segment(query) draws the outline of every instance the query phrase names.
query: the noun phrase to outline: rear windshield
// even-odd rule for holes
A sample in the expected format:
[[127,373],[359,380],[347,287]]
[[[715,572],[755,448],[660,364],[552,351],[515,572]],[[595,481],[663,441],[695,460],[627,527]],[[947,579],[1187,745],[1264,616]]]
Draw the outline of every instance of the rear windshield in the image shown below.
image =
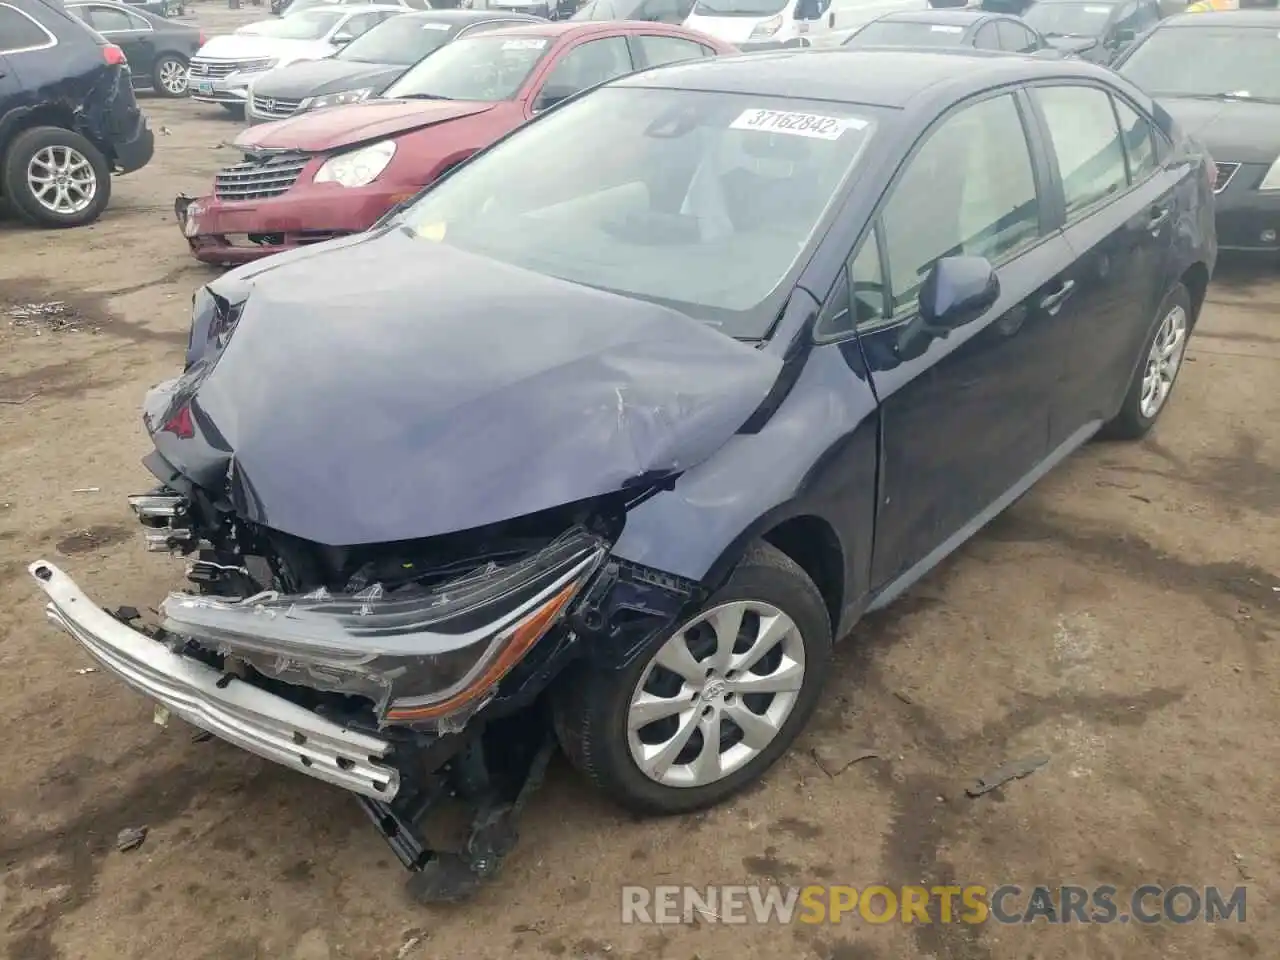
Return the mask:
[[1229,95],[1236,98],[1280,101],[1280,32],[1273,28],[1241,28],[1226,26],[1206,27],[1171,27],[1155,30],[1119,68],[1122,74],[1153,96],[1214,96]]
[[1047,2],[1040,2],[1032,5],[1023,15],[1024,21],[1046,37],[1101,37],[1105,32],[1116,7],[1106,4]]
[[452,25],[415,16],[397,16],[386,20],[371,29],[340,51],[335,58],[340,60],[376,64],[411,65],[434,51],[448,41],[453,29]]
[[846,40],[845,46],[952,46],[961,42],[966,28],[960,25],[897,21],[877,21],[870,24]]
[[420,238],[450,244],[500,261],[570,281],[672,306],[740,338],[753,339],[766,335],[776,316],[779,298],[790,292],[784,281],[797,268],[875,128],[864,108],[826,102],[695,91],[623,87],[603,87],[546,114],[438,183],[405,213],[401,222]]
[[536,66],[551,48],[552,42],[549,37],[526,37],[495,34],[462,38],[448,45],[410,70],[386,90],[383,96],[389,98],[445,99],[490,102],[513,99]]

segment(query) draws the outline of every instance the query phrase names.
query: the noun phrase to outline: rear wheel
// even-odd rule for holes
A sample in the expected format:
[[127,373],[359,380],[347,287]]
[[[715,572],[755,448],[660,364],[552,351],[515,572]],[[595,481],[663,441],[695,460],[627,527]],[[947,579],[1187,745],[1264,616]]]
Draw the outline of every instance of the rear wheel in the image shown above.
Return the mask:
[[1166,296],[1160,307],[1152,330],[1144,344],[1142,358],[1118,415],[1104,426],[1100,435],[1107,439],[1134,440],[1143,437],[1151,428],[1166,405],[1181,367],[1191,329],[1192,306],[1188,289],[1179,282]]
[[175,55],[165,55],[158,60],[153,71],[153,87],[159,95],[170,98],[180,98],[188,95],[187,63],[184,59]]
[[823,599],[810,578],[790,558],[766,543],[753,545],[727,582],[694,617],[670,634],[656,638],[623,670],[603,670],[585,661],[561,684],[556,697],[556,732],[570,761],[601,789],[627,808],[646,814],[673,814],[704,808],[723,801],[758,779],[792,745],[817,703],[831,651],[831,628]]
[[58,228],[81,226],[95,221],[106,207],[110,196],[110,167],[105,157],[90,141],[75,132],[57,127],[37,127],[22,132],[12,142],[0,168],[2,191],[12,209],[25,220],[41,226]]

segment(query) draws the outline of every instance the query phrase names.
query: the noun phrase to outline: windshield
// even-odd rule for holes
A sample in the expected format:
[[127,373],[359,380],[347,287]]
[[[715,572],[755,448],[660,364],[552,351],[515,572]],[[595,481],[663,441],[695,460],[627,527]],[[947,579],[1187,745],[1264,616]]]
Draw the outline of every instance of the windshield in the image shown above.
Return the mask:
[[1075,37],[1102,37],[1116,7],[1105,4],[1041,2],[1035,3],[1023,14],[1022,19],[1035,30],[1048,37],[1070,36]]
[[1250,99],[1280,100],[1280,36],[1274,28],[1213,27],[1159,28],[1144,41],[1119,68],[1121,73],[1153,96],[1203,96],[1227,94]]
[[384,92],[383,97],[493,101],[513,99],[549,48],[551,41],[546,37],[519,37],[494,34],[463,38],[446,46],[411,69]]
[[963,39],[964,27],[957,25],[931,24],[922,22],[888,21],[877,21],[871,23],[846,40],[844,45],[852,47],[863,46],[954,46]]
[[341,12],[319,11],[313,10],[294,14],[264,25],[256,31],[258,35],[282,39],[305,40],[317,40],[327,36],[333,28],[346,14]]
[[698,0],[693,9],[695,15],[711,17],[727,16],[732,17],[767,17],[781,12],[790,5],[791,0]]
[[401,216],[400,223],[418,236],[561,279],[669,305],[715,325],[731,336],[753,339],[768,335],[780,304],[773,299],[798,263],[870,136],[872,121],[843,104],[708,92],[604,87],[549,113],[440,181]]
[[385,20],[355,40],[338,53],[334,59],[373,64],[412,65],[437,49],[448,41],[452,28],[450,24],[411,16],[399,16]]

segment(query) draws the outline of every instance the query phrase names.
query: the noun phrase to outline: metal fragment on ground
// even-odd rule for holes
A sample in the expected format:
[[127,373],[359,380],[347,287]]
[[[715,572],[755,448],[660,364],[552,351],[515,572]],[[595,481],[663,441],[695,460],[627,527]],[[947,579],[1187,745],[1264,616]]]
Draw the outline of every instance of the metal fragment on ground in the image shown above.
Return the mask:
[[846,746],[838,745],[820,745],[812,749],[811,754],[821,769],[831,777],[838,776],[853,764],[863,760],[879,758],[878,752],[871,748],[861,745]]
[[148,829],[145,825],[141,827],[130,827],[120,830],[117,837],[117,849],[121,852],[128,852],[139,848],[147,837]]
[[970,797],[976,797],[989,792],[1013,780],[1024,778],[1049,762],[1049,755],[1039,754],[1029,758],[1005,763],[990,773],[978,778],[975,784],[965,790]]

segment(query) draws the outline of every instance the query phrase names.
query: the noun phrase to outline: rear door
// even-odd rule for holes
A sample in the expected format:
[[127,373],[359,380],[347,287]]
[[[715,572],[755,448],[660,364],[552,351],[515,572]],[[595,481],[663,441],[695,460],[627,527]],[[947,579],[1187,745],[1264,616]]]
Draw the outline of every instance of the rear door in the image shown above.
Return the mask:
[[155,62],[155,51],[154,32],[149,22],[136,14],[116,6],[89,3],[74,6],[68,5],[68,9],[78,16],[97,32],[124,51],[135,81],[149,85]]
[[1002,50],[996,22],[990,21],[981,25],[973,36],[972,44],[976,49],[985,50]]
[[1055,346],[1065,361],[1052,418],[1052,437],[1062,439],[1088,423],[1112,417],[1124,393],[1143,338],[1168,285],[1175,216],[1173,190],[1178,177],[1161,169],[1156,158],[1153,124],[1126,100],[1115,100],[1107,90],[1089,85],[1042,85],[1029,91],[1050,148],[1048,160],[1060,189],[1064,232],[1075,259],[1065,278],[1055,324]]
[[636,33],[628,37],[635,69],[643,69],[676,62],[705,58],[713,51],[697,42],[686,38],[665,35]]

